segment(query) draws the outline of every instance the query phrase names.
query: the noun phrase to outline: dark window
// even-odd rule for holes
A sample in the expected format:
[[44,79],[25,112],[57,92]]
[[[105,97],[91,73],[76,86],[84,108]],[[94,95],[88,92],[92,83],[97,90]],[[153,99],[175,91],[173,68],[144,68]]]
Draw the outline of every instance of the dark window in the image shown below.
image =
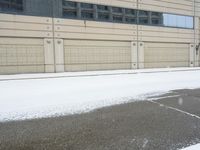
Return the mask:
[[127,23],[131,23],[136,24],[137,20],[136,22],[136,18],[129,17],[125,17],[125,22]]
[[113,15],[113,21],[116,22],[122,22],[123,21],[123,17],[121,16],[119,16]]
[[153,18],[151,20],[152,25],[160,25],[160,21],[161,22],[159,19]]
[[113,22],[123,22],[123,9],[118,7],[112,7],[112,18]]
[[112,11],[113,13],[117,13],[121,14],[122,12],[122,8],[116,7],[112,7]]
[[161,15],[161,13],[155,12],[151,12],[151,17],[160,17]]
[[[135,24],[145,25],[162,26],[170,27],[185,28],[194,28],[194,18],[191,16],[186,16],[171,14],[167,14],[159,12],[154,12],[142,10],[138,10],[127,8],[115,7],[103,5],[99,5],[87,3],[75,2],[66,0],[62,0],[63,2],[63,16],[67,18],[77,18],[81,19],[90,20],[107,21],[120,23]],[[0,11],[4,9],[7,10],[14,10],[14,11],[23,9],[23,0],[0,0]]]
[[146,11],[139,10],[139,17],[147,17],[149,13],[150,12]]
[[101,20],[106,20],[104,21],[109,20],[109,14],[105,13],[103,13],[99,12],[98,15],[98,19]]
[[97,5],[98,12],[99,11],[107,11],[105,12],[109,11],[109,10],[108,6],[101,5]]
[[64,10],[63,14],[64,14],[65,17],[74,18],[78,17],[77,16],[77,11],[73,10]]
[[93,19],[94,18],[94,14],[92,12],[82,11],[81,16],[83,19]]
[[139,18],[139,24],[149,24],[148,18]]
[[163,24],[162,21],[163,23],[162,19],[163,21],[162,17],[162,13],[156,12],[151,12],[151,24],[154,25],[162,25]]
[[64,6],[68,8],[76,8],[77,7],[77,3],[75,2],[74,2],[63,0],[63,6]]
[[23,11],[23,0],[0,0],[0,10],[3,11],[20,12]]
[[136,10],[130,9],[125,9],[125,12],[126,16],[136,16]]
[[110,16],[109,7],[107,6],[101,5],[97,5],[97,16],[98,20],[109,21]]
[[146,11],[139,10],[139,18],[138,22],[139,20],[139,24],[149,24],[149,13],[150,12]]
[[125,22],[128,23],[132,23],[136,24],[137,23],[136,19],[137,21],[136,17],[137,18],[136,14],[136,10],[130,9],[125,9]]
[[81,3],[81,18],[86,19],[94,19],[94,8],[93,4],[83,3]]
[[78,3],[74,2],[63,0],[63,15],[64,17],[73,18],[77,18],[77,4]]
[[85,3],[81,3],[81,8],[84,9],[90,9],[88,10],[93,9],[93,5],[91,4]]

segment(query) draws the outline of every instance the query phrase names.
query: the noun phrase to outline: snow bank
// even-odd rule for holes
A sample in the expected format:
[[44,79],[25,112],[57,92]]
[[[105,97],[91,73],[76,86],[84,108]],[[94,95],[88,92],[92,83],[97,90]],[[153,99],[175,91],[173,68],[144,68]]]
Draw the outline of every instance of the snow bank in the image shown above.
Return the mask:
[[[109,75],[76,77],[56,78],[29,80],[20,80],[0,81],[0,121],[20,120],[53,116],[65,115],[77,113],[87,112],[97,108],[101,108],[101,107],[124,103],[129,101],[142,100],[149,96],[165,93],[171,90],[190,88],[200,88],[200,71],[180,71],[178,72],[144,73],[132,74]],[[21,76],[26,77],[26,74]]]
[[200,150],[200,144],[199,144],[192,146],[182,149],[183,150]]

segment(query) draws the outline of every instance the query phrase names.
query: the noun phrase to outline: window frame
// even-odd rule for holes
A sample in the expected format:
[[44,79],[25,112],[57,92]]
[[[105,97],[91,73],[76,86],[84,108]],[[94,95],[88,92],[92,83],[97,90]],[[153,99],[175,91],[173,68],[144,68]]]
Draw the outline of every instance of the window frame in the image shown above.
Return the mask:
[[[78,3],[76,2],[63,0],[62,3],[62,10],[63,12],[62,13],[64,18],[68,18],[73,19],[78,18]],[[64,5],[64,3],[69,3],[67,2],[77,4],[73,7]],[[65,14],[65,13],[69,12],[76,13],[76,15],[72,15],[74,16]]]
[[[125,8],[124,14],[125,16],[125,21],[124,19],[125,23],[136,24],[137,24],[137,10],[133,9]],[[128,9],[129,11],[133,11],[134,13],[135,14],[129,13],[127,13]],[[127,19],[134,19],[133,23],[132,21],[127,21]]]
[[[150,12],[150,24],[154,26],[159,26],[163,25],[163,14],[159,12]],[[157,23],[153,23],[153,19],[157,20],[159,22]],[[152,15],[153,13],[157,13],[159,15]]]
[[[80,7],[81,19],[86,20],[95,20],[95,12],[94,5],[96,4],[84,3],[80,3]],[[89,15],[93,14],[92,15],[91,19],[90,17],[83,17],[83,14],[91,14]],[[91,5],[92,7],[91,8],[85,7],[83,7],[83,5],[87,6],[85,5]]]
[[[111,19],[110,15],[111,16],[110,8],[111,9],[109,6],[103,5],[96,5],[96,7],[97,11],[96,9],[97,15],[97,20],[102,21],[110,21]],[[107,19],[101,18],[98,16],[103,15],[107,16]],[[99,7],[105,7],[108,9],[104,10],[106,9],[99,9]]]
[[[112,7],[112,21],[116,23],[123,23],[124,21],[124,8],[118,7]],[[120,10],[120,12],[114,11],[116,9]],[[120,19],[120,20],[117,19],[121,18]]]
[[[0,12],[7,12],[16,13],[20,13],[24,11],[24,0],[18,0],[20,1],[19,5],[17,2],[19,1],[15,0],[13,3],[12,0],[3,0],[1,1],[0,2]],[[3,8],[2,5],[7,5],[7,9],[5,6]]]
[[[150,25],[150,11],[142,10],[138,10],[138,14],[137,23],[141,25]],[[141,23],[141,19],[147,19],[147,23],[143,23],[145,22]],[[148,14],[145,15],[141,15],[140,13],[142,12],[146,12]]]
[[[175,28],[194,29],[194,17],[192,16],[188,16],[173,14],[161,12],[152,11],[135,9],[127,8],[98,4],[88,3],[84,3],[80,2],[63,0],[63,1],[72,2],[76,3],[76,9],[75,6],[72,10],[76,13],[76,17],[72,17],[64,15],[64,11],[63,13],[63,17],[68,18],[84,20],[88,20],[106,22],[118,23],[129,24],[144,25],[149,26],[168,27]],[[186,21],[184,26],[177,26],[177,22],[176,24],[177,19],[172,20],[171,23],[173,24],[166,24],[166,18],[165,20],[166,15],[177,16],[181,16],[186,19],[192,21],[192,24],[191,22],[187,23],[187,21]],[[83,12],[92,14],[91,17],[83,17]],[[63,5],[63,11],[67,8]],[[85,7],[83,6],[86,5]]]
[[[166,27],[176,28],[189,29],[194,29],[195,21],[193,16],[184,15],[174,14],[167,13],[163,13],[163,26]],[[185,17],[185,26],[179,26],[177,22],[178,18],[179,17]],[[191,19],[191,25],[187,27],[187,23],[186,21],[187,17],[189,19]],[[171,23],[174,21],[174,25]],[[173,16],[174,18],[171,17]],[[172,20],[173,18],[174,20]]]

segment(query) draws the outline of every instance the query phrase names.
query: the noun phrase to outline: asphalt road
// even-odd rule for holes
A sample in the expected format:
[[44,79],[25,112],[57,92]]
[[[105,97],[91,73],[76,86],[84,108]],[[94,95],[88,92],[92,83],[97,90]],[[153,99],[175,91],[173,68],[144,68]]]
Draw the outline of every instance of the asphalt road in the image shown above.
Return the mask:
[[186,146],[195,144],[200,142],[200,89],[194,90],[187,90],[173,91],[172,93],[161,96],[155,100],[154,98],[147,100],[149,101],[132,102],[125,104],[99,109],[89,113],[77,115],[43,119],[13,122],[4,123],[0,123],[0,150],[176,150]]

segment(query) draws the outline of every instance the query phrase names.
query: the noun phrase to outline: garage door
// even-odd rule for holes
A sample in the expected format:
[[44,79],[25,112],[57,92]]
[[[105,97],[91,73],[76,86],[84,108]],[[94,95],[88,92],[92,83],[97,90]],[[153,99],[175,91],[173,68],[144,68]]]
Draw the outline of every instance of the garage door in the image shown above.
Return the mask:
[[174,67],[189,67],[190,61],[190,49],[189,44],[165,43],[145,43],[144,46],[144,64],[145,68],[157,68]]
[[0,38],[0,74],[6,74],[25,73],[31,73],[44,72],[44,46],[43,41],[42,39],[14,38]]
[[124,42],[104,41],[98,41],[78,40],[65,40],[64,43],[64,51],[65,67],[65,71],[82,71],[99,70],[120,69],[130,69],[131,67],[131,42]]

